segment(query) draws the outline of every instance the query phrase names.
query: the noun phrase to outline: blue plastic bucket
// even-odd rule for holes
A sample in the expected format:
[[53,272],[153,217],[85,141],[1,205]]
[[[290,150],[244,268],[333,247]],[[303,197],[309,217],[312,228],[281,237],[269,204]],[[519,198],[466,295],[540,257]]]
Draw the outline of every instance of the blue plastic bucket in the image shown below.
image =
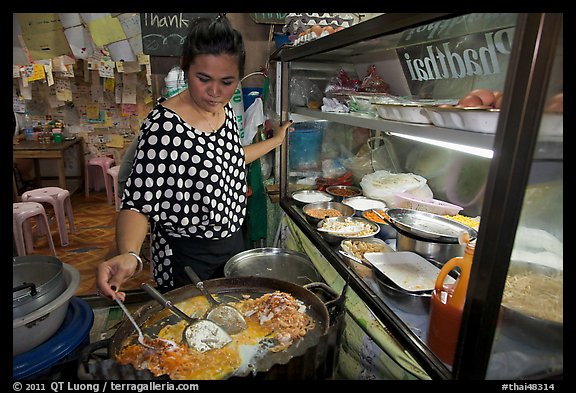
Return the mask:
[[310,170],[317,170],[321,169],[321,151],[324,125],[320,122],[293,123],[294,131],[289,133],[289,166],[291,170],[303,171]]

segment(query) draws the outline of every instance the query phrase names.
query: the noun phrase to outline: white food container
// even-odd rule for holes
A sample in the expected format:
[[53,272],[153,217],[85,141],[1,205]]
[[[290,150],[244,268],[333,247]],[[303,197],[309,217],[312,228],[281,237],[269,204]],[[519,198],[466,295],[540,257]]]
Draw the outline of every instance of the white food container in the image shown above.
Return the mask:
[[389,120],[408,122],[413,123],[428,124],[432,123],[423,107],[419,105],[411,104],[376,104],[376,108],[379,116],[384,119]]
[[470,108],[442,107],[427,107],[425,109],[432,123],[438,127],[458,129],[477,132],[488,133],[495,133],[496,131],[500,109],[491,109],[468,107]]

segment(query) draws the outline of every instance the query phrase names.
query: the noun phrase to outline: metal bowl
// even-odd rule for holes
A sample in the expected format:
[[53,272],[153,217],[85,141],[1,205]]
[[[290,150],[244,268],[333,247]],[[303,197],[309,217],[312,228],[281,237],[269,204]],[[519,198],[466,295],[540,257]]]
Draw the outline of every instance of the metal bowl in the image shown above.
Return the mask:
[[[380,228],[374,223],[363,218],[355,217],[335,217],[322,220],[317,224],[317,228],[327,243],[334,245],[340,244],[341,241],[345,239],[356,239],[369,238],[374,236],[379,233]],[[329,225],[336,222],[345,223],[359,224],[370,228],[370,233],[359,235],[348,233],[339,233],[331,231],[320,230],[327,224]]]
[[294,200],[297,206],[302,207],[308,203],[323,202],[333,201],[334,197],[326,192],[317,190],[299,190],[301,191],[296,191],[291,194],[292,199]]
[[[563,322],[543,319],[507,305],[503,299],[500,317],[501,328],[505,334],[515,339],[519,339],[537,346],[546,347],[562,347],[563,343]],[[563,272],[554,268],[538,264],[520,261],[511,261],[508,274],[510,276],[526,273],[532,273],[550,277],[563,276]],[[529,293],[524,296],[532,296],[537,295],[537,293]],[[562,297],[562,291],[558,294]]]
[[420,255],[430,261],[438,267],[442,267],[446,262],[455,257],[462,257],[464,254],[465,246],[457,243],[449,243],[435,242],[404,233],[400,230],[397,230],[396,241],[396,249],[399,251],[411,251]]
[[357,187],[344,185],[335,185],[326,187],[326,192],[334,197],[336,201],[341,202],[343,199],[362,195],[362,189]]
[[394,249],[393,249],[381,239],[377,237],[369,237],[371,238],[357,239],[345,239],[341,241],[340,246],[341,252],[348,260],[371,267],[373,266],[361,255],[357,253],[356,254],[347,246],[346,241],[356,241],[371,245],[377,246],[379,248],[374,250],[376,252],[394,252]]
[[341,213],[342,217],[352,217],[354,214],[354,209],[347,205],[343,204],[339,202],[329,202],[318,202],[306,204],[302,209],[307,221],[313,225],[316,225],[323,219],[331,217],[341,217],[330,215],[320,218],[315,217],[310,215],[310,211],[314,209],[333,209]]
[[258,248],[244,251],[234,256],[227,261],[224,267],[224,273],[225,277],[241,277],[250,276],[274,278],[284,280],[295,284],[302,285],[308,284],[312,282],[322,282],[322,277],[316,269],[313,263],[307,255],[293,250],[281,248]]

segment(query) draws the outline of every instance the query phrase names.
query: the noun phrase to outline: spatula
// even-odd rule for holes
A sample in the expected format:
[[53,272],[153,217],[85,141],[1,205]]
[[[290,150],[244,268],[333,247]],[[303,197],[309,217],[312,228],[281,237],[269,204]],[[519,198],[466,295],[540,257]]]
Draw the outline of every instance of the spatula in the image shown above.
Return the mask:
[[143,283],[141,286],[146,292],[162,305],[167,308],[173,313],[188,323],[183,331],[182,338],[188,346],[200,352],[203,352],[214,349],[222,348],[232,340],[228,333],[221,327],[211,321],[191,317],[175,306],[159,292],[147,283]]
[[185,266],[184,270],[193,283],[202,293],[211,305],[209,310],[207,313],[206,318],[220,326],[229,334],[236,334],[246,329],[247,325],[245,320],[241,313],[235,308],[229,305],[221,303],[210,294],[205,287],[203,282],[190,266]]

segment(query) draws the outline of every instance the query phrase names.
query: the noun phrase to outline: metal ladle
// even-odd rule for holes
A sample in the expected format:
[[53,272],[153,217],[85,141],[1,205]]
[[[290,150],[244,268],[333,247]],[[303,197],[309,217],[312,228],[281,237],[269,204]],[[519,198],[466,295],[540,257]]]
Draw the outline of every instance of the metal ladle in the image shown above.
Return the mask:
[[223,304],[214,298],[207,290],[204,286],[204,283],[190,266],[185,266],[184,270],[191,280],[202,293],[211,305],[206,317],[209,320],[220,326],[229,334],[235,334],[247,329],[247,324],[241,313],[235,308],[227,304]]
[[209,350],[221,348],[233,340],[226,331],[215,323],[211,321],[191,317],[175,306],[159,292],[147,283],[144,283],[140,286],[159,303],[170,310],[174,314],[188,323],[182,334],[182,339],[190,347],[200,352],[204,352]]

